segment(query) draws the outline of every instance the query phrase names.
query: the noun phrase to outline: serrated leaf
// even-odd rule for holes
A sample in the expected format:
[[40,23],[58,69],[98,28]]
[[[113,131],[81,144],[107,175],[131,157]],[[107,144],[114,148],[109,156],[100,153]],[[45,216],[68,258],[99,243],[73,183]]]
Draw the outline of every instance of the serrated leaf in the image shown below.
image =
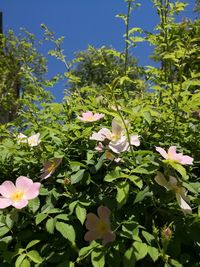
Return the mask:
[[84,223],[86,216],[86,210],[83,206],[82,208],[79,204],[76,206],[75,212],[77,217],[83,226],[83,224]]
[[49,218],[46,222],[46,230],[51,234],[55,233],[54,232],[55,223],[54,218]]
[[138,202],[141,202],[144,198],[148,196],[152,196],[152,192],[149,192],[149,189],[148,185],[145,189],[137,193],[136,197],[134,201],[134,204]]
[[136,250],[134,253],[135,253],[135,256],[137,261],[144,258],[145,257],[146,257],[148,251],[148,247],[145,243],[137,242],[137,241],[133,243],[134,247]]
[[104,267],[105,263],[105,257],[102,251],[101,250],[99,251],[93,251],[91,254],[91,260],[93,267]]
[[39,208],[40,206],[40,201],[38,197],[35,198],[31,200],[29,200],[28,207],[34,214]]
[[82,179],[84,175],[85,169],[82,169],[80,170],[76,173],[72,175],[71,174],[70,181],[71,179],[71,184],[75,184],[82,180]]
[[120,171],[120,168],[115,168],[115,169],[109,172],[104,178],[105,181],[108,182],[112,182],[112,181],[122,177],[122,175]]
[[30,241],[26,247],[26,249],[28,249],[33,246],[39,243],[41,241],[39,240],[32,240],[31,243]]
[[28,259],[25,258],[21,264],[21,266],[19,267],[30,267],[31,265]]
[[61,233],[63,237],[67,239],[73,243],[75,242],[75,238],[76,238],[75,232],[73,226],[62,222],[57,221],[56,224],[56,229]]
[[117,200],[119,208],[120,207],[121,207],[125,204],[128,197],[129,189],[129,185],[127,181],[122,181],[118,182],[116,186],[117,190],[116,200]]
[[27,255],[34,263],[39,263],[43,262],[43,260],[39,253],[37,252],[39,251],[33,250],[32,250],[28,252]]
[[148,246],[148,253],[154,262],[158,260],[156,259],[158,259],[160,254],[157,248],[150,246]]
[[43,213],[39,213],[41,214],[37,214],[36,217],[36,225],[40,224],[45,218],[47,218],[48,215]]
[[16,259],[15,263],[15,267],[21,267],[21,264],[26,256],[26,254],[23,254],[19,255],[20,256]]

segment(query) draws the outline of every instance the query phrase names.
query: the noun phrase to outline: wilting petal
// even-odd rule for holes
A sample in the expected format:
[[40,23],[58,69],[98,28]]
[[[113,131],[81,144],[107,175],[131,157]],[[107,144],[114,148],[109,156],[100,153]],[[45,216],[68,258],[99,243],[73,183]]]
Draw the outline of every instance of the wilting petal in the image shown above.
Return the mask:
[[100,238],[99,232],[98,231],[94,229],[95,230],[91,230],[86,233],[84,237],[84,240],[87,241],[92,241]]
[[87,219],[85,224],[87,229],[89,230],[94,229],[99,221],[99,219],[95,214],[91,213],[87,214],[87,218],[86,216]]
[[97,146],[95,148],[96,151],[102,152],[104,148],[104,146],[100,141]]
[[0,187],[0,194],[4,197],[10,197],[11,194],[12,196],[12,194],[16,189],[14,184],[10,181],[5,181],[5,183],[4,181]]
[[190,214],[192,213],[192,209],[191,208],[188,204],[179,193],[176,193],[176,198],[178,203],[182,210],[185,214]]
[[23,191],[28,191],[33,185],[33,181],[30,179],[24,176],[21,176],[17,178],[16,183],[16,189],[25,192]]
[[177,184],[177,179],[175,177],[171,176],[169,176],[169,182],[172,186],[176,186]]
[[97,212],[100,219],[108,221],[106,220],[109,220],[110,213],[110,209],[104,206],[100,206],[99,208],[98,206]]
[[21,209],[28,205],[28,200],[22,199],[22,200],[15,202],[12,203],[12,206],[18,209]]
[[38,196],[39,194],[39,192],[41,184],[37,182],[36,183],[32,183],[34,184],[30,187],[28,191],[25,191],[24,195],[24,199],[29,200],[34,198]]
[[0,197],[0,209],[3,209],[11,205],[12,205],[13,201],[8,198],[6,198]]
[[130,137],[130,141],[131,145],[137,146],[141,145],[140,144],[139,136],[137,135],[133,135],[131,136]]
[[163,158],[167,159],[168,158],[168,154],[167,153],[164,149],[160,147],[156,147],[156,151],[160,153]]
[[162,173],[158,172],[157,173],[157,174],[155,178],[155,181],[160,185],[164,187],[168,190],[172,190],[173,189],[169,182],[167,181]]
[[115,241],[116,237],[115,233],[111,232],[107,232],[103,237],[102,244],[104,247],[107,243]]

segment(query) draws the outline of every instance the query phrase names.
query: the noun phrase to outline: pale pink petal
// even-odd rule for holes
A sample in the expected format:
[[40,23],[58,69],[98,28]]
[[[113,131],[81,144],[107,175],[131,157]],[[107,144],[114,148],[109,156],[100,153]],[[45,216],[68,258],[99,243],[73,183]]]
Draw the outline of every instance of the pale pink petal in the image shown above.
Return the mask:
[[106,139],[109,139],[109,141],[111,137],[111,133],[110,130],[106,128],[102,128],[99,132],[94,132],[90,138],[90,140],[103,141]]
[[94,113],[94,118],[96,121],[99,120],[105,116],[104,114],[96,113],[95,115]]
[[109,220],[110,213],[110,209],[105,206],[100,206],[99,208],[98,206],[97,212],[100,219],[108,221],[106,220]]
[[168,150],[168,154],[173,155],[173,154],[177,154],[176,151],[176,146],[170,146]]
[[107,243],[115,241],[116,237],[115,233],[111,232],[107,232],[103,237],[102,244],[104,247]]
[[139,136],[137,135],[133,135],[131,136],[130,137],[130,141],[131,145],[137,146],[141,145],[140,144]]
[[184,165],[192,165],[193,163],[193,158],[189,156],[184,156],[184,155],[180,157],[179,162]]
[[86,233],[84,237],[84,240],[87,241],[92,241],[100,238],[99,232],[96,230],[91,230],[87,232]]
[[21,209],[28,205],[28,200],[22,199],[23,200],[17,201],[12,203],[12,206],[18,209]]
[[104,148],[104,146],[100,141],[97,146],[95,148],[96,151],[102,152]]
[[3,209],[11,205],[12,205],[13,201],[8,198],[6,198],[0,197],[0,209]]
[[167,153],[164,149],[160,147],[156,147],[156,151],[160,153],[163,158],[167,159],[168,158],[168,154]]
[[19,176],[16,181],[16,188],[17,190],[25,192],[29,190],[33,185],[33,181],[30,179],[24,176]]
[[32,187],[28,189],[30,190],[26,191],[23,198],[27,200],[33,199],[39,195],[39,191],[40,189],[41,183],[37,182],[35,183],[33,183]]
[[91,213],[87,214],[87,218],[86,216],[87,219],[85,224],[87,229],[89,230],[94,229],[99,221],[99,219],[95,214]]
[[129,148],[129,144],[125,136],[122,136],[120,139],[115,142],[111,141],[108,146],[109,146],[109,147],[113,152],[118,154],[122,152],[127,151]]
[[190,214],[192,213],[192,209],[191,208],[185,200],[184,200],[180,194],[176,193],[176,198],[178,203],[182,210],[185,214]]
[[115,119],[113,119],[112,122],[112,132],[113,134],[118,136],[119,134],[120,136],[123,130],[121,126],[119,125]]
[[5,183],[4,181],[0,187],[0,194],[4,197],[9,197],[16,189],[15,185],[10,181],[5,181]]
[[158,172],[157,173],[157,174],[155,178],[155,181],[160,185],[164,187],[168,190],[172,190],[173,189],[169,182],[167,181],[162,173]]

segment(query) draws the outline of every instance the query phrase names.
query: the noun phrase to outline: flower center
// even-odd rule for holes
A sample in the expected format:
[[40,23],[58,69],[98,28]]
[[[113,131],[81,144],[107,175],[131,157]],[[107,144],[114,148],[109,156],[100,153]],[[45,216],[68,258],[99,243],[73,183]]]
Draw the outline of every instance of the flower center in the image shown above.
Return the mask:
[[16,191],[11,197],[11,199],[15,202],[22,200],[22,199],[24,195],[25,194],[21,191]]
[[109,225],[105,222],[101,220],[100,220],[97,226],[98,232],[103,235],[104,234],[109,231]]
[[120,133],[116,134],[112,133],[111,136],[111,141],[118,141],[116,140],[120,139],[121,135]]

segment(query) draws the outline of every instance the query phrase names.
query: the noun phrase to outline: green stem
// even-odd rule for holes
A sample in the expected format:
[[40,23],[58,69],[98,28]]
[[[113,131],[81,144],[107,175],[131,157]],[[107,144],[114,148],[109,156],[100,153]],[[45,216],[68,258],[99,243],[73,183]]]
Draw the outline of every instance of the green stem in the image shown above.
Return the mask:
[[127,70],[128,57],[129,51],[129,43],[128,45],[129,37],[129,26],[131,11],[132,10],[131,7],[132,0],[129,0],[128,3],[127,13],[126,22],[126,33],[125,37],[126,35],[125,40],[125,56],[124,69],[124,73],[126,76]]

